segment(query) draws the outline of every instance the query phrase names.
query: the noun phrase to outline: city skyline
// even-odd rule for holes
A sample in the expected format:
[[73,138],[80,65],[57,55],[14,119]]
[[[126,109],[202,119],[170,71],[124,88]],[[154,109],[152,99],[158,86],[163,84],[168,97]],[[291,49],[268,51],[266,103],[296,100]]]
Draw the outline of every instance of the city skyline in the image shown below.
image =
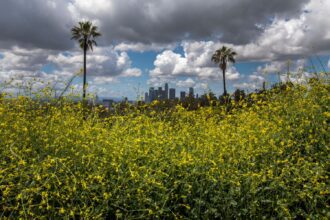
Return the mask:
[[[193,87],[189,87],[188,90],[190,92],[186,93],[186,91],[184,91],[180,90],[179,93],[181,95],[177,96],[176,93],[176,89],[174,88],[169,88],[169,87],[168,83],[165,83],[164,86],[164,90],[162,86],[161,86],[156,89],[155,87],[149,87],[149,91],[144,93],[144,100],[146,103],[150,103],[154,101],[155,100],[161,100],[159,101],[166,100],[173,100],[177,99],[181,101],[185,101],[184,100],[187,96],[194,97],[195,97],[194,90],[194,88]],[[196,97],[198,97],[198,94],[196,94]]]

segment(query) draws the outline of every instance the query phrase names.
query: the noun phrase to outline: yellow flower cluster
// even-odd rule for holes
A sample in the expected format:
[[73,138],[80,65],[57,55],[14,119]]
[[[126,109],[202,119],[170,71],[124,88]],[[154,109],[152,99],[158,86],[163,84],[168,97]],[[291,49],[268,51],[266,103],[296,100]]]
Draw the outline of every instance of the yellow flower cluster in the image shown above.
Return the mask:
[[307,85],[294,85],[280,91],[275,89],[251,96],[250,101],[243,101],[230,111],[224,107],[218,106],[201,108],[195,111],[187,111],[179,105],[175,110],[159,112],[143,112],[131,110],[124,114],[113,114],[106,118],[100,117],[102,109],[97,107],[89,108],[68,101],[43,103],[24,97],[14,99],[0,98],[0,218],[46,219],[128,219],[132,218],[207,219],[250,219],[293,218],[330,219],[329,187],[330,153],[329,143],[330,137],[329,127],[330,119],[330,88],[328,82],[314,81]]

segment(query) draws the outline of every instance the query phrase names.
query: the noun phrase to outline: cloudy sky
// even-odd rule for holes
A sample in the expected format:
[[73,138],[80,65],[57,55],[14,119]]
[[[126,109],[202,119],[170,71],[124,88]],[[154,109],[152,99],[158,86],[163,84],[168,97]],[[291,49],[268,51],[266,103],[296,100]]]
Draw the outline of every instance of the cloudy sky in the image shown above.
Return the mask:
[[[149,86],[159,86],[166,82],[179,90],[185,90],[193,86],[198,93],[211,90],[219,95],[223,90],[219,68],[210,61],[213,52],[223,45],[233,48],[238,54],[236,64],[229,67],[227,74],[229,92],[239,88],[251,91],[259,87],[264,81],[270,84],[286,78],[277,73],[287,71],[289,66],[291,72],[306,76],[311,71],[330,71],[330,19],[328,19],[330,8],[330,0],[275,0],[269,1],[259,0],[105,0],[0,0],[0,82],[14,80],[23,83],[33,78],[52,83],[65,82],[82,68],[82,52],[76,43],[71,39],[70,29],[80,20],[89,20],[99,27],[102,37],[98,38],[98,47],[88,55],[88,73],[89,90],[103,97],[126,97],[133,99],[145,92]],[[74,80],[75,87],[80,91],[82,82],[81,76]]]

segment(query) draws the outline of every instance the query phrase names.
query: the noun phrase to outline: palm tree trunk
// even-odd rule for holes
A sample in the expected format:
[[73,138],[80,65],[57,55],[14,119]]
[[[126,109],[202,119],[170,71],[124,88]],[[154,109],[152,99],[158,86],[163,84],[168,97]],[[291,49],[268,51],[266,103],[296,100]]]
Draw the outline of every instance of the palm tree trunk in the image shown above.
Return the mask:
[[223,95],[226,96],[227,94],[226,86],[225,73],[225,69],[223,69],[223,83],[224,91]]
[[87,48],[86,41],[85,39],[84,48],[84,65],[83,69],[84,73],[83,78],[83,100],[85,100],[86,96],[86,62]]

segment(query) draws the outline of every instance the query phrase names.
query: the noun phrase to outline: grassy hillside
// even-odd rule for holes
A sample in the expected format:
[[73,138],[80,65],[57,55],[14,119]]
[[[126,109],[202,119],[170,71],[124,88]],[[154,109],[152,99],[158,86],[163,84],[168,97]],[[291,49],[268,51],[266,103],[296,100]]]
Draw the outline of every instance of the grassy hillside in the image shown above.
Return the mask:
[[81,105],[71,104],[65,101],[57,105],[47,104],[40,104],[27,98],[0,99],[0,218],[83,218],[87,219],[110,218],[187,218],[191,219],[206,218],[268,219],[272,217],[279,218],[330,218],[329,202],[330,138],[329,126],[330,120],[330,88],[328,83],[315,81],[306,86],[289,86],[283,91],[272,90],[262,94],[251,96],[256,102],[251,106],[243,102],[228,114],[224,107],[208,107],[193,111],[187,111],[179,106],[170,114],[165,111],[161,113],[142,113],[137,110],[125,115],[113,115],[108,118],[100,118],[97,108],[93,109],[84,120],[84,111]]

